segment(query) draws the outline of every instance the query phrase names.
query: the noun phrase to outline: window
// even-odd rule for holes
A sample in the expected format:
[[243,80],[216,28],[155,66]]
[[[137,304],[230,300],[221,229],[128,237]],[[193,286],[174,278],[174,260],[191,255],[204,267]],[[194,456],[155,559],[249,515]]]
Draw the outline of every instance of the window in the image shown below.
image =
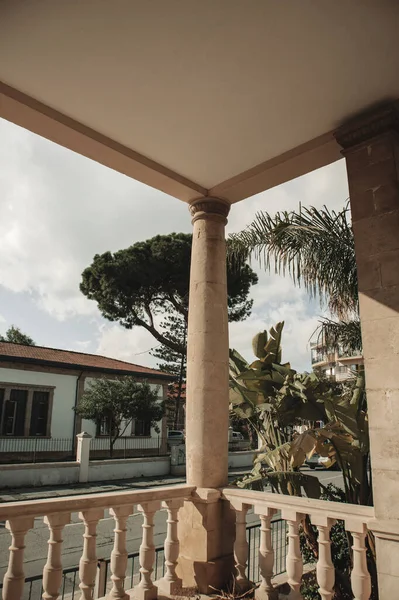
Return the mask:
[[149,421],[139,420],[135,420],[134,425],[134,435],[137,436],[150,436],[151,434],[151,424]]
[[49,392],[43,391],[33,391],[32,407],[29,436],[45,436],[47,432],[47,426],[49,403]]
[[98,424],[97,429],[97,436],[110,436],[111,434],[111,429],[110,418],[108,417],[103,417],[100,423]]
[[0,435],[5,436],[14,436],[18,437],[27,436],[45,436],[50,435],[50,414],[52,403],[53,390],[35,387],[23,386],[16,384],[0,384]]

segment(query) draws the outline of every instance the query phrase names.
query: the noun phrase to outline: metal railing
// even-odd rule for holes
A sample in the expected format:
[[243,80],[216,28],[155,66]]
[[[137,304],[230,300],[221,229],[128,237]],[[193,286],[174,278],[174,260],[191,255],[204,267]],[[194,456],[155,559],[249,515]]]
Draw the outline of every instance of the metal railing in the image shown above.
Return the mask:
[[49,438],[33,437],[19,438],[8,437],[4,438],[0,438],[0,464],[10,464],[32,462],[47,462],[75,460],[74,441],[72,438]]
[[[126,437],[119,437],[114,443],[112,457],[116,459],[146,456],[158,456],[167,454],[169,451],[167,439],[160,436],[154,437]],[[101,436],[92,439],[90,445],[90,460],[105,458],[111,458],[110,453],[110,440],[108,436]]]
[[[282,518],[273,520],[271,524],[273,545],[275,552],[275,565],[274,574],[278,575],[285,572],[286,568],[287,538],[287,528],[286,523]],[[258,555],[260,539],[260,524],[258,523],[247,527],[248,555],[248,578],[254,582],[260,582],[260,572],[258,560]],[[79,566],[63,569],[62,583],[60,591],[59,600],[77,600],[80,594],[79,583]],[[110,568],[111,558],[98,560],[97,573],[97,580],[94,598],[101,598],[111,591],[112,586]],[[140,578],[139,551],[128,554],[128,564],[126,572],[125,588],[129,589],[138,584]],[[24,600],[41,600],[43,592],[42,582],[43,576],[38,575],[25,578]],[[154,579],[158,580],[165,575],[165,568],[164,547],[159,547],[155,549]],[[0,591],[3,585],[0,584]]]
[[[275,556],[274,559],[274,576],[278,575],[286,571],[287,537],[287,525],[285,520],[279,518],[271,522],[272,542]],[[247,569],[247,575],[250,581],[257,583],[261,580],[258,556],[260,541],[260,524],[256,524],[247,527],[248,556]]]
[[[79,570],[78,566],[62,570],[63,572],[62,581],[59,598],[61,600],[73,600],[78,598],[79,588],[79,580],[78,576]],[[23,600],[42,600],[43,589],[42,585],[43,577],[42,575],[38,575],[25,578],[25,586],[23,596],[22,595]],[[0,585],[0,590],[2,589],[2,585]]]
[[[74,439],[69,438],[21,437],[2,437],[0,441],[0,464],[15,464],[45,462],[68,461],[76,460]],[[158,437],[122,437],[116,440],[114,445],[113,458],[123,458],[149,456],[158,456],[168,454],[170,450],[167,443],[167,438]],[[110,458],[110,450],[109,437],[93,437],[90,446],[90,459],[105,459]]]

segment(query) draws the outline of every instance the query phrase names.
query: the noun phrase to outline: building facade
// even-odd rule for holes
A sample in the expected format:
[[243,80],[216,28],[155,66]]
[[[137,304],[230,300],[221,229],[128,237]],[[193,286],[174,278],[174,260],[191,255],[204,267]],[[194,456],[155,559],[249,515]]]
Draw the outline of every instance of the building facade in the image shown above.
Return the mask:
[[311,361],[313,371],[337,382],[350,380],[355,378],[357,374],[360,365],[365,364],[360,350],[350,353],[344,352],[341,348],[335,349],[327,348],[324,342],[311,342]]
[[[97,426],[94,422],[81,419],[74,411],[84,391],[99,377],[132,376],[139,381],[147,381],[153,390],[157,390],[160,401],[164,400],[171,376],[156,370],[105,357],[69,351],[1,342],[0,347],[0,461],[15,458],[22,458],[36,450],[43,459],[50,454],[59,459],[74,454],[77,433],[85,431],[93,437],[92,450],[99,455],[108,450],[108,437],[110,433],[108,423],[104,422]],[[117,440],[115,450],[156,450],[166,435],[166,418],[159,423],[159,433],[147,423],[139,421],[129,423],[123,435],[124,440]]]

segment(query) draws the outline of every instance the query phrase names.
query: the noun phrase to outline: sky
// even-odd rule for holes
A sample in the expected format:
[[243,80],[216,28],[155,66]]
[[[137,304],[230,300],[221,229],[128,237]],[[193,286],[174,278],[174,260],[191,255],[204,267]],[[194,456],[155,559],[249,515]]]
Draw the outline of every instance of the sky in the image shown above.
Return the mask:
[[[148,352],[157,343],[148,332],[138,327],[128,330],[101,317],[95,302],[85,298],[79,290],[81,273],[91,262],[96,253],[119,250],[158,234],[177,232],[191,232],[190,215],[186,204],[44,139],[0,118],[0,334],[12,324],[19,327],[40,345],[99,354],[147,366],[156,366],[156,360]],[[252,288],[253,308],[251,316],[244,322],[229,324],[230,347],[236,349],[249,360],[253,359],[251,340],[257,332],[268,329],[278,321],[285,321],[283,340],[283,361],[289,361],[296,370],[310,370],[309,340],[323,311],[318,302],[310,299],[304,290],[295,287],[289,278],[267,273],[254,262],[252,266],[259,276],[259,283]],[[227,233],[239,231],[251,222],[257,211],[296,210],[299,205],[342,209],[348,196],[345,162],[341,160],[329,166],[237,203],[230,211]]]

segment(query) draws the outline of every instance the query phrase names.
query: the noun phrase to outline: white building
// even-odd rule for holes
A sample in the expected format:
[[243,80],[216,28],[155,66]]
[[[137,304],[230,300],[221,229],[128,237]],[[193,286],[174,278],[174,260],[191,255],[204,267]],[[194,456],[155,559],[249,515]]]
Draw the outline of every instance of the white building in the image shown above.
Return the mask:
[[[93,436],[92,448],[97,454],[108,451],[107,423],[98,427],[91,421],[82,420],[73,409],[78,404],[82,394],[93,379],[106,376],[111,377],[129,375],[140,381],[147,381],[153,389],[157,389],[161,400],[166,397],[167,385],[174,377],[157,370],[102,356],[36,346],[28,346],[0,341],[0,461],[19,456],[20,459],[35,451],[40,455],[51,453],[58,459],[74,453],[76,434],[84,430]],[[160,433],[151,428],[149,423],[135,421],[125,430],[123,440],[118,440],[114,450],[124,451],[135,449],[145,452],[159,450],[161,443],[166,444],[166,422],[165,417],[159,425]]]
[[345,353],[342,349],[334,350],[327,347],[321,340],[320,342],[311,342],[311,359],[313,371],[320,373],[326,377],[338,381],[346,381],[354,378],[357,374],[359,366],[364,364],[363,356],[360,351],[354,351],[351,353]]

